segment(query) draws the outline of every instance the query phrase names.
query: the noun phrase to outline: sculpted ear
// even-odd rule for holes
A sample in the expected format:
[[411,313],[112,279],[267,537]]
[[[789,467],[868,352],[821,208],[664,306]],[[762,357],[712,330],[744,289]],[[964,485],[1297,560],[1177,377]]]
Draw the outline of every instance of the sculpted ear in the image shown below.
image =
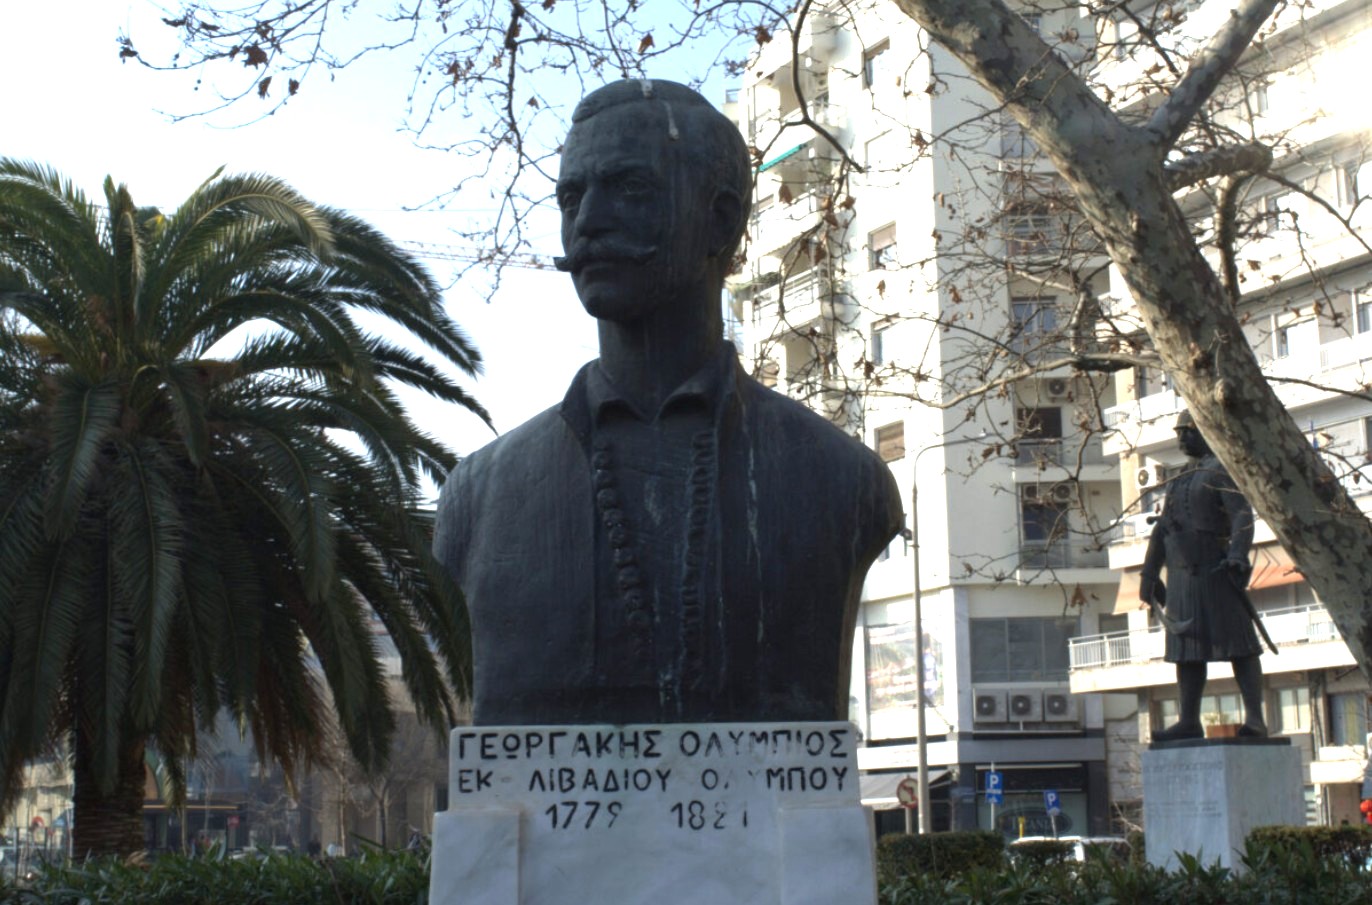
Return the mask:
[[744,208],[742,200],[737,193],[729,189],[721,189],[715,195],[711,205],[711,231],[709,249],[712,258],[731,253],[736,242],[742,231]]

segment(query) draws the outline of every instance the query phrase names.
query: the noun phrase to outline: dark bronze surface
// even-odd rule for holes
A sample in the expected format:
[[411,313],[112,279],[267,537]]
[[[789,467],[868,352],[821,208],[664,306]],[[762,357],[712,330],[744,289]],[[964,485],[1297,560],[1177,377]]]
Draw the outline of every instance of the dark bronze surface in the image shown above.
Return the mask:
[[600,356],[579,372],[563,401],[464,460],[444,484],[434,550],[463,588],[472,617],[475,660],[475,722],[482,724],[846,719],[852,636],[865,572],[902,523],[899,495],[889,470],[876,454],[808,409],[762,386],[742,371],[733,347],[722,341],[721,290],[747,219],[751,161],[736,127],[693,91],[675,83],[636,80],[610,84],[581,101],[565,144],[557,189],[565,257],[559,259],[586,310],[598,320]]

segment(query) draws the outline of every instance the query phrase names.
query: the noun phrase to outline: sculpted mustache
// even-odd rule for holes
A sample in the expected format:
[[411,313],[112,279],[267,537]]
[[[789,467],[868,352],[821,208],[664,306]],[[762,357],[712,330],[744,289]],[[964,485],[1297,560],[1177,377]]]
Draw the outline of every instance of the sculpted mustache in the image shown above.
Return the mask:
[[555,269],[564,272],[574,272],[591,263],[598,262],[624,262],[638,264],[646,262],[656,253],[657,249],[655,245],[648,246],[614,239],[604,239],[583,242],[575,246],[567,256],[554,258]]

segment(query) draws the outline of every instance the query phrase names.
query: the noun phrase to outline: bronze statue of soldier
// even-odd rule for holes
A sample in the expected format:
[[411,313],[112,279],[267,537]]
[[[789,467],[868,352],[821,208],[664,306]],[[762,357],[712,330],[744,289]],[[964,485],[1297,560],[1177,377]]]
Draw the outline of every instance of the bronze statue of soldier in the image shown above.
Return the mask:
[[577,105],[563,150],[557,191],[564,256],[557,267],[569,273],[583,307],[598,320],[600,357],[580,370],[562,402],[463,460],[444,483],[433,547],[466,594],[474,638],[474,721],[478,724],[593,723],[846,719],[852,636],[865,572],[903,521],[898,492],[888,469],[875,453],[801,405],[766,388],[741,371],[734,348],[722,339],[721,290],[746,225],[753,162],[736,126],[686,86],[655,80],[625,80],[597,89]]
[[[1262,737],[1268,735],[1263,713],[1263,691],[1257,616],[1246,590],[1252,567],[1248,559],[1253,536],[1253,511],[1209,447],[1188,412],[1182,412],[1175,426],[1179,445],[1190,461],[1186,470],[1168,482],[1163,511],[1150,537],[1141,574],[1140,596],[1158,611],[1166,632],[1165,661],[1175,663],[1179,692],[1179,721],[1171,727],[1152,732],[1153,741],[1171,741],[1204,737],[1199,710],[1209,661],[1229,660],[1243,701],[1244,721],[1238,732],[1241,737]],[[1158,575],[1165,564],[1167,571],[1166,587]]]

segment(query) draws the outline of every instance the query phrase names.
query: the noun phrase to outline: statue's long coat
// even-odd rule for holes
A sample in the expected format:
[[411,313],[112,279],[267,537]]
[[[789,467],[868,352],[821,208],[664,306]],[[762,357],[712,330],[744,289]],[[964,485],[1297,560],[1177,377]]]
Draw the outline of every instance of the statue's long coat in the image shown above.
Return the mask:
[[1170,482],[1165,497],[1163,513],[1150,538],[1140,579],[1145,590],[1158,580],[1161,568],[1166,564],[1166,611],[1174,621],[1193,620],[1189,628],[1180,634],[1167,634],[1165,656],[1167,662],[1198,662],[1234,659],[1262,653],[1262,648],[1244,602],[1246,591],[1221,564],[1227,557],[1247,561],[1253,537],[1253,511],[1216,457],[1207,454]]

